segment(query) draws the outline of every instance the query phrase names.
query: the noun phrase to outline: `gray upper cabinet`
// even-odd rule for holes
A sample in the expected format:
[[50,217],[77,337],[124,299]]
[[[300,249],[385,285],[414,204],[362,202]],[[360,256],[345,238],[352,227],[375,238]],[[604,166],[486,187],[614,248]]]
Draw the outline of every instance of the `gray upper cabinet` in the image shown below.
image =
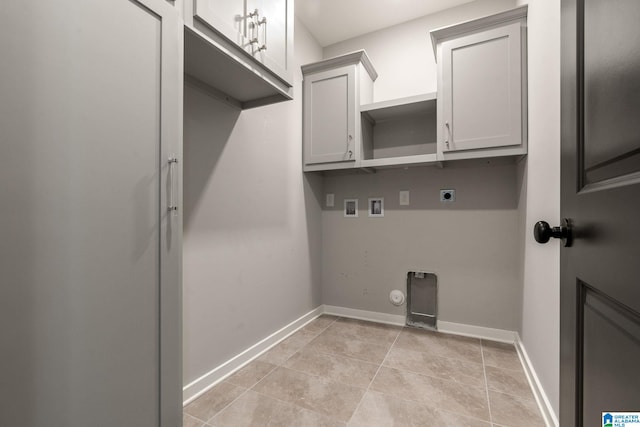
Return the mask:
[[527,150],[526,101],[526,21],[527,6],[431,32],[438,64],[438,155],[443,160],[525,154]]
[[362,154],[362,143],[359,108],[362,103],[371,103],[373,96],[373,81],[378,77],[364,50],[353,53],[307,65],[302,67],[304,78],[303,89],[304,93],[303,134],[304,158],[304,171],[310,171],[351,168],[358,167]]
[[207,87],[226,101],[239,108],[248,108],[293,99],[293,0],[184,0],[185,42],[185,72],[189,79]]
[[355,67],[349,66],[337,69],[315,74],[305,80],[305,103],[305,119],[306,163],[310,164],[345,161],[350,162],[355,161],[355,143],[354,139],[356,106],[355,99],[355,91],[348,89],[355,86]]

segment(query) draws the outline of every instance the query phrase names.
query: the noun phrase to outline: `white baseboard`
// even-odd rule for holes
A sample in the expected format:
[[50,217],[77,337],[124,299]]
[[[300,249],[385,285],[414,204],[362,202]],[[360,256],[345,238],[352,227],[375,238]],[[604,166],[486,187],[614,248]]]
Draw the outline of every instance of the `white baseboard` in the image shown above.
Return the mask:
[[326,305],[323,305],[324,314],[327,314],[356,319],[388,324],[401,326],[405,325],[406,321],[405,315],[396,315],[350,308]]
[[323,306],[320,306],[287,325],[219,366],[187,385],[183,389],[183,405],[186,405],[238,370],[305,325],[319,316],[324,312]]
[[529,358],[523,343],[517,333],[515,345],[529,383],[534,393],[534,396],[545,420],[547,427],[559,427],[559,421],[555,412],[552,407],[547,395],[546,394]]
[[[437,329],[442,332],[478,338],[490,339],[496,341],[512,343],[516,341],[516,332],[512,331],[469,325],[443,321],[437,321]],[[375,322],[401,326],[406,325],[406,316],[390,314],[336,306],[324,305],[324,313],[344,317]]]
[[483,339],[508,343],[516,343],[517,332],[513,331],[463,324],[438,320],[437,325],[437,329],[441,332]]

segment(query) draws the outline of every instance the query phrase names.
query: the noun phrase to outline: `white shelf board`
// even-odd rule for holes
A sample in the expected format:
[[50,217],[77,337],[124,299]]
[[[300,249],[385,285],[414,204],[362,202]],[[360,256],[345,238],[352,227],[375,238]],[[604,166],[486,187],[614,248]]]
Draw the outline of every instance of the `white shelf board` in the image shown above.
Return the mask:
[[436,107],[436,100],[437,92],[420,95],[362,105],[360,108],[361,113],[366,113],[374,121],[390,119],[405,116],[422,113],[426,114],[435,113]]
[[242,109],[251,108],[293,99],[293,87],[279,78],[274,74],[267,70],[252,58],[247,57],[230,47],[230,43],[213,39],[198,29],[184,25],[184,73],[189,75],[192,82],[198,81],[200,86],[205,85],[211,88],[210,93],[215,94],[224,101]]
[[437,153],[427,154],[408,156],[373,159],[361,160],[360,165],[361,168],[371,168],[394,167],[406,166],[425,165],[433,164],[440,165],[440,162],[437,157]]
[[350,169],[357,170],[359,166],[355,161],[345,161],[343,162],[324,163],[310,164],[305,164],[302,171],[307,172],[326,171],[333,170]]

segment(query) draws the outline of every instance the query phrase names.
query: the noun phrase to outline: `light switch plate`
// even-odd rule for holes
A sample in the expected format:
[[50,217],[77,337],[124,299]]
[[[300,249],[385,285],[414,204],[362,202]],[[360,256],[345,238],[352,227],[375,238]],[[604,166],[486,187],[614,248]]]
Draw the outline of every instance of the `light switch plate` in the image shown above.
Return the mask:
[[329,207],[334,207],[335,199],[334,194],[330,193],[326,194],[326,206]]
[[408,206],[410,203],[410,193],[407,189],[406,191],[400,191],[399,194],[399,204],[402,206]]

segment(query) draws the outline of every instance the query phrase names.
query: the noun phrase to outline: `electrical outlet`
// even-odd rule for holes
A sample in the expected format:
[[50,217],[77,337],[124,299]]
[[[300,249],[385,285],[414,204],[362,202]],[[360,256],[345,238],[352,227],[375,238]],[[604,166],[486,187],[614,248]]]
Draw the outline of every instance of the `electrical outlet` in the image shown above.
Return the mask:
[[399,194],[399,204],[402,206],[408,206],[410,203],[410,192],[408,191],[400,191]]
[[326,195],[326,206],[329,207],[334,207],[334,201],[335,199],[334,194],[330,193],[329,193],[327,194]]
[[440,192],[440,201],[446,203],[455,201],[455,190],[453,189],[441,189]]

